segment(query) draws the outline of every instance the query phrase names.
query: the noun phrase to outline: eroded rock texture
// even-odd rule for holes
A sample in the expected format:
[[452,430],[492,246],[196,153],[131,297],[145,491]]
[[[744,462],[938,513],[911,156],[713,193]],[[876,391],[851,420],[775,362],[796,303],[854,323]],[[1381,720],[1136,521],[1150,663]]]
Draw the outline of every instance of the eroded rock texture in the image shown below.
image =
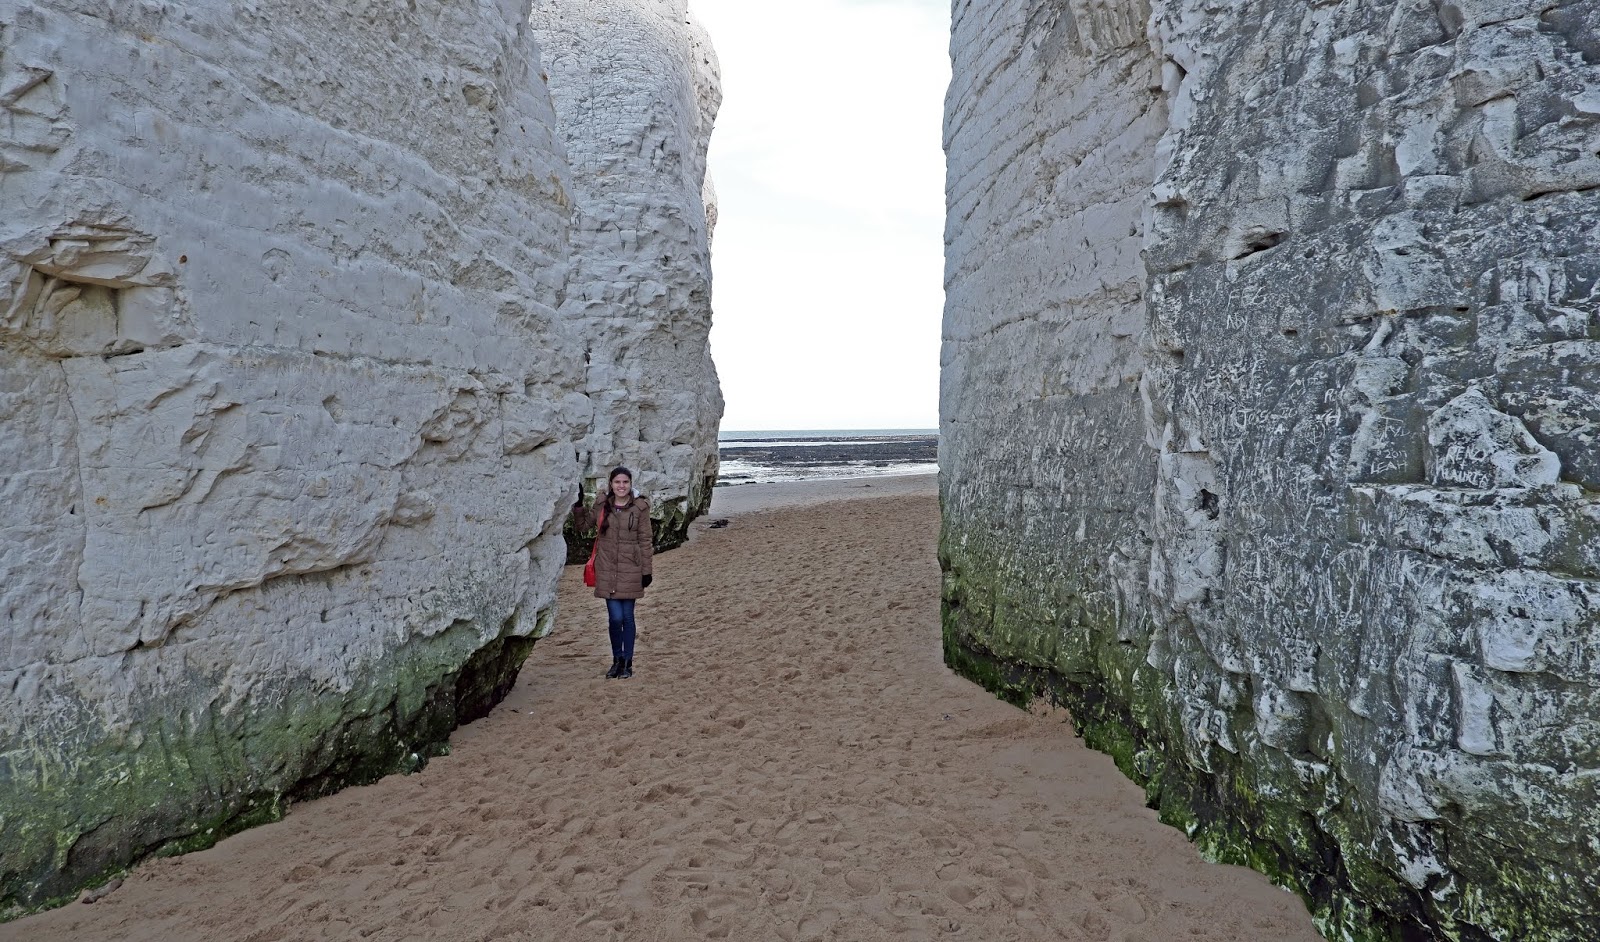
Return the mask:
[[1304,895],[1330,938],[1579,939],[1600,935],[1600,662],[1593,653],[1600,624],[1600,304],[1600,11],[1591,3],[1455,2],[1215,5],[1184,0],[957,3],[948,132],[950,220],[942,414],[946,652],[952,663],[1016,699],[1047,684],[1071,703],[1085,735],[1146,786],[1153,804],[1220,858],[1255,865]]
[[89,0],[0,0],[0,526],[0,691],[0,912],[46,903],[146,853],[208,844],[229,830],[278,814],[286,800],[416,764],[505,690],[551,611],[577,443],[591,421],[581,346],[556,313],[568,272],[569,199],[564,158],[523,2],[373,4],[93,2]]
[[[586,390],[596,403],[595,421],[582,446],[587,478],[603,486],[610,468],[620,463],[635,470],[635,487],[652,498],[658,546],[674,546],[686,539],[688,522],[708,507],[717,473],[716,434],[724,406],[708,342],[711,321],[709,243],[715,208],[706,171],[706,150],[721,95],[716,60],[704,31],[688,16],[685,0],[535,0],[531,23],[543,49],[559,124],[572,163],[574,271],[560,311],[580,331],[587,361]],[[574,554],[585,557],[588,545],[575,540]]]

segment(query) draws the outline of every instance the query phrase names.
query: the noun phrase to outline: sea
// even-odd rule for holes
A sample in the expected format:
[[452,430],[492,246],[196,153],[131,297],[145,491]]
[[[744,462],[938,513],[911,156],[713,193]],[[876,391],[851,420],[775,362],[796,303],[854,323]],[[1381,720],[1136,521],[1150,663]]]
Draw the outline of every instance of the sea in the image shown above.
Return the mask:
[[719,487],[743,484],[824,480],[937,473],[938,429],[816,429],[794,430],[725,431],[719,432]]

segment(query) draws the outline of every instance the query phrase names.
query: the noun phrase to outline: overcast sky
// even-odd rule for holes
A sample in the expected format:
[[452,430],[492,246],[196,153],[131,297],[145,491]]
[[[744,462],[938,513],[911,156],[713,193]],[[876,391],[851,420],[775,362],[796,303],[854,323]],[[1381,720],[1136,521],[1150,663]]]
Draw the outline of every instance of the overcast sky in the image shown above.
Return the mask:
[[936,428],[942,286],[943,160],[941,145],[943,98],[949,79],[949,0],[810,0],[803,4],[721,0],[690,0],[691,11],[709,30],[722,66],[724,100],[711,142],[710,170],[719,194],[719,221],[712,245],[714,324],[710,338],[727,405],[722,427],[728,429]]

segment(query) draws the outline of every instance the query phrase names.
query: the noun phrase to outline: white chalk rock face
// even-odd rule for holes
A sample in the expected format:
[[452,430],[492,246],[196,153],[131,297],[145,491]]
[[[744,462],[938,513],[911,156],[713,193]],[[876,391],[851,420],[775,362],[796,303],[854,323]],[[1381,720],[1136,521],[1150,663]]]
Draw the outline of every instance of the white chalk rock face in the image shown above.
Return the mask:
[[1459,2],[1214,4],[1195,0],[957,3],[947,130],[950,176],[942,420],[946,653],[952,664],[1013,695],[1045,680],[1073,705],[1081,731],[1148,787],[1153,802],[1219,859],[1260,865],[1305,897],[1329,938],[1592,939],[1600,913],[1600,660],[1592,652],[1600,605],[1600,13],[1595,3]]
[[587,432],[585,352],[556,310],[568,275],[570,192],[525,0],[356,6],[292,1],[109,4],[56,0],[0,0],[0,581],[0,914],[48,902],[152,849],[193,847],[280,812],[285,801],[421,762],[458,721],[478,714],[502,694],[551,613],[576,444]]
[[[1142,239],[1150,184],[1159,169],[1155,151],[1167,124],[1159,60],[1143,43],[1142,9],[1119,6],[1086,18],[1060,4],[1006,0],[995,4],[957,3],[952,46],[953,76],[945,134],[947,153],[946,301],[941,370],[941,487],[947,604],[946,649],[954,664],[968,649],[1061,672],[1079,672],[1095,661],[1089,628],[1140,624],[1150,580],[1165,580],[1185,597],[1205,598],[1205,573],[1215,568],[1210,518],[1202,512],[1171,524],[1185,533],[1170,562],[1152,573],[1149,544],[1158,455],[1147,446],[1147,403],[1139,382],[1147,366]],[[1192,444],[1177,441],[1171,461],[1185,472],[1163,493],[1162,504],[1194,499],[1214,474]]]
[[[1158,173],[1154,151],[1166,126],[1157,57],[1141,45],[1141,13],[1132,7],[1087,20],[1060,5],[1014,1],[956,5],[947,127],[946,310],[942,353],[939,452],[947,602],[958,616],[947,622],[946,653],[981,624],[987,651],[1065,673],[1094,656],[1083,644],[1086,624],[1138,623],[1151,574],[1148,536],[1157,460],[1148,447],[1139,378],[1144,370],[1144,265],[1139,254],[1149,181]],[[1023,613],[1045,605],[1048,623]],[[1198,543],[1185,553],[1207,553]]]
[[676,545],[686,537],[688,522],[708,507],[717,472],[716,432],[724,406],[708,342],[711,319],[710,236],[715,209],[706,169],[707,146],[721,96],[717,64],[705,32],[691,19],[684,0],[534,0],[531,23],[541,45],[560,130],[572,162],[574,270],[560,311],[581,333],[587,360],[586,390],[596,406],[592,431],[582,444],[587,478],[602,481],[610,468],[621,463],[635,470],[635,487],[653,500],[658,546]]

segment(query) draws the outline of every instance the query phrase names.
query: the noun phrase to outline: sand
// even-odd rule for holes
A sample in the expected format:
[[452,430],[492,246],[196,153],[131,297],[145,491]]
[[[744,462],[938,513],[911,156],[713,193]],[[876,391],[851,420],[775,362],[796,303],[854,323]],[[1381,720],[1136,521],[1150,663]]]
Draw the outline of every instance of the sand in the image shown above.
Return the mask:
[[712,516],[732,521],[657,559],[655,587],[640,605],[636,678],[608,681],[603,607],[583,590],[577,566],[565,573],[556,632],[536,646],[512,695],[489,717],[456,732],[452,752],[424,770],[294,807],[287,820],[237,835],[204,852],[145,864],[105,898],[0,926],[0,939],[115,940],[761,940],[1291,940],[1317,940],[1302,902],[1248,870],[1204,863],[1179,832],[1160,824],[1108,758],[1082,747],[1063,714],[1030,714],[1001,703],[941,665],[938,627],[937,504],[929,477],[890,484],[750,485],[718,493]]
[[866,498],[932,496],[937,495],[937,475],[900,475],[886,474],[866,477],[807,482],[755,483],[720,486],[714,490],[712,503],[705,521],[758,511],[788,509],[838,501]]

